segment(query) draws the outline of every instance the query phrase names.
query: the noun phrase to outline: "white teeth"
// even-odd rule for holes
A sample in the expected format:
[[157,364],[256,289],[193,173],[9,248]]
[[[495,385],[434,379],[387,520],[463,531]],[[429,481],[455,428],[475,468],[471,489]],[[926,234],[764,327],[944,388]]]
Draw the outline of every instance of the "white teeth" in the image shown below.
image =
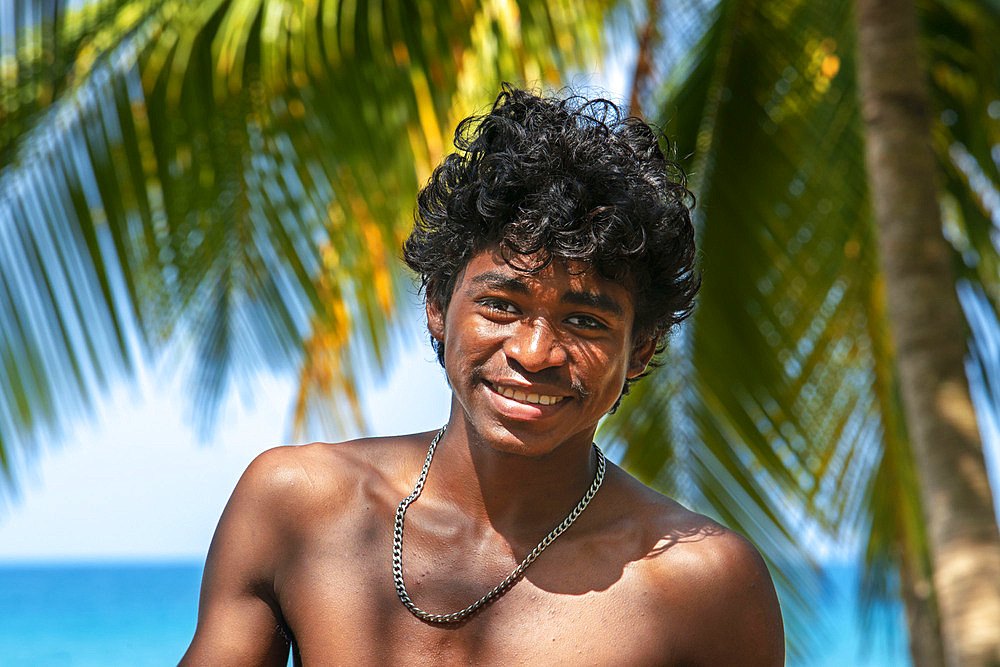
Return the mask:
[[551,405],[561,401],[563,397],[534,394],[527,394],[522,391],[507,387],[501,387],[497,386],[496,390],[505,397],[513,399],[522,402],[545,405]]

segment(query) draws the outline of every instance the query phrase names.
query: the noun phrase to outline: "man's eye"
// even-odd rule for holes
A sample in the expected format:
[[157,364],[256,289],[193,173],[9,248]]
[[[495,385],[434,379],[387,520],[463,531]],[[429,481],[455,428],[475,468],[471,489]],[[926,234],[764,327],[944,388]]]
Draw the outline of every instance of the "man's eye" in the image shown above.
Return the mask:
[[592,317],[584,315],[574,315],[565,320],[571,325],[587,329],[603,329],[607,328],[603,323]]
[[516,308],[512,303],[497,299],[485,299],[480,302],[484,307],[490,310],[509,314],[513,314],[517,312]]

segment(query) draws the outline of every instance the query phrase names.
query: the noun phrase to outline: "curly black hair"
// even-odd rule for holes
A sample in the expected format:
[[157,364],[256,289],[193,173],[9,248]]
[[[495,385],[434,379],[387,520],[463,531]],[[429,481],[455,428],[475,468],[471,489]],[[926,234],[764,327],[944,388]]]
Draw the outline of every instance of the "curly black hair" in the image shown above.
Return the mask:
[[[539,254],[544,260],[527,271],[541,270],[554,259],[584,262],[605,279],[629,286],[635,300],[635,342],[658,338],[661,353],[668,331],[689,314],[700,285],[690,213],[693,199],[680,166],[666,158],[659,144],[662,135],[640,119],[628,116],[612,101],[579,97],[547,98],[504,84],[489,113],[461,120],[455,132],[456,153],[447,156],[418,195],[414,229],[403,245],[404,260],[420,277],[428,299],[446,309],[460,272],[475,254],[497,247],[509,265],[524,271],[524,261],[511,265],[512,260]],[[444,346],[431,338],[443,367]]]

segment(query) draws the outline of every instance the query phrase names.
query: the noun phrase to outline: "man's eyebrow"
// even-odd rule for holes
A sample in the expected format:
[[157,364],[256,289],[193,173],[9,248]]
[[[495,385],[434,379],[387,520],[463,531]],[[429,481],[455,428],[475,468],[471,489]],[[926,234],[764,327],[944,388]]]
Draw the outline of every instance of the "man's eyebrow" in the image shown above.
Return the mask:
[[[620,317],[624,314],[624,310],[617,300],[604,293],[575,290],[566,291],[559,299],[564,303],[598,309]],[[492,271],[488,271],[469,279],[472,286],[484,286],[495,289],[526,295],[530,293],[528,285],[517,277],[513,277]]]
[[576,305],[593,308],[607,312],[619,317],[621,317],[624,313],[622,306],[614,299],[606,294],[598,292],[589,292],[572,290],[563,294],[560,299],[561,302]]
[[529,294],[529,289],[527,285],[518,278],[509,276],[497,272],[487,271],[474,277],[470,280],[470,284],[474,286],[484,286],[499,290],[507,291],[525,295]]

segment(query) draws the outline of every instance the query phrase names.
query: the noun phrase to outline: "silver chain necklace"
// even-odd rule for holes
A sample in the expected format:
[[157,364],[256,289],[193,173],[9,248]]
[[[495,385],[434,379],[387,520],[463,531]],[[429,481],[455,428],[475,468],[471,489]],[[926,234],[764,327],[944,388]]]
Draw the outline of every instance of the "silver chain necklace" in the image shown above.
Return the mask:
[[422,491],[436,447],[446,428],[442,427],[432,440],[420,475],[412,492],[400,502],[396,512],[393,547],[393,574],[397,593],[402,603],[417,617],[425,621],[442,624],[459,622],[465,619],[487,604],[504,594],[511,586],[519,580],[526,570],[550,544],[571,526],[588,505],[601,486],[604,478],[606,465],[604,456],[599,447],[593,445],[597,455],[597,470],[592,484],[581,500],[565,519],[544,538],[504,580],[480,599],[460,611],[448,614],[432,614],[417,607],[410,598],[406,590],[402,570],[402,545],[404,516],[409,505],[417,499]]

